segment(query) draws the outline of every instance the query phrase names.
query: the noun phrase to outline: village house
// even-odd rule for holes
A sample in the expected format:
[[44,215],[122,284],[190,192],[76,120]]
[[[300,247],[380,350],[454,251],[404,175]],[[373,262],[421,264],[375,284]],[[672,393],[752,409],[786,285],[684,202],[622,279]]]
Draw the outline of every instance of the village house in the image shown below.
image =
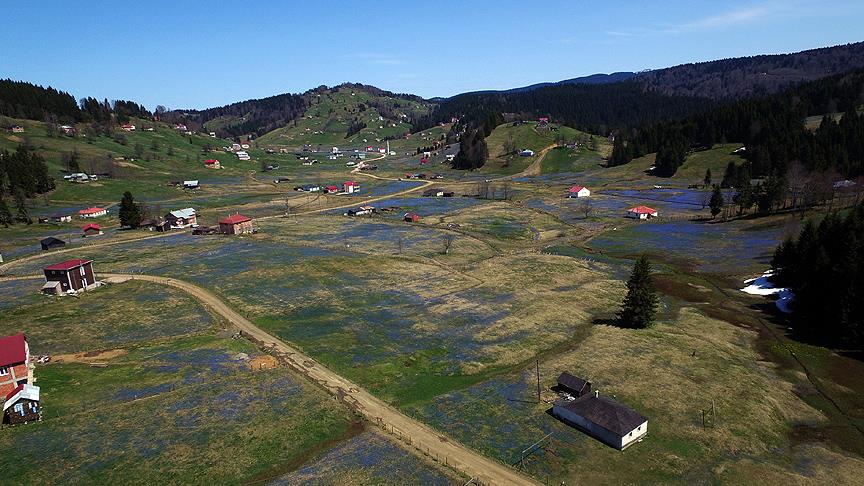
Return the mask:
[[82,183],[86,183],[90,181],[91,177],[87,174],[82,172],[77,172],[79,173],[74,173],[63,176],[63,179],[72,182]]
[[40,387],[28,384],[21,384],[6,395],[3,407],[3,423],[10,425],[22,424],[36,421],[40,421],[42,417],[39,400]]
[[519,155],[523,157],[530,157],[535,155],[535,153],[533,150],[527,149],[523,149],[525,150],[520,151]]
[[68,214],[60,213],[55,213],[50,216],[50,221],[57,223],[67,223],[72,221],[72,215]]
[[369,205],[365,205],[355,209],[350,209],[344,214],[347,216],[355,216],[370,215],[375,212],[374,206]]
[[99,224],[93,223],[89,223],[82,228],[83,237],[86,237],[102,235],[103,233]]
[[39,241],[42,250],[45,251],[53,249],[61,248],[65,247],[66,243],[62,240],[55,237],[47,237]]
[[353,181],[347,181],[343,183],[343,192],[347,194],[352,194],[357,191],[359,190],[359,185],[357,182]]
[[91,289],[98,285],[94,273],[92,266],[92,260],[74,259],[47,266],[43,270],[46,281],[42,288],[43,292],[58,295],[63,295],[67,293],[74,293]]
[[338,186],[333,185],[329,185],[324,187],[324,191],[329,194],[334,194],[339,192],[339,190]]
[[409,212],[410,213],[405,213],[403,216],[403,220],[406,222],[410,222],[414,223],[419,222],[421,218],[420,217],[419,215],[415,213]]
[[557,379],[556,391],[560,393],[563,392],[575,398],[591,393],[592,383],[567,372],[562,372]]
[[146,229],[150,231],[164,232],[170,230],[171,226],[168,222],[161,219],[154,219],[150,218],[142,220],[139,224],[139,228]]
[[188,131],[187,126],[184,124],[176,124],[175,126],[174,124],[174,129],[184,132]]
[[639,206],[632,208],[628,209],[627,212],[626,217],[636,219],[644,220],[658,217],[658,213],[655,209],[645,206]]
[[223,234],[233,235],[242,234],[253,233],[252,219],[238,213],[222,219],[218,220],[219,228],[219,232]]
[[75,127],[67,125],[62,125],[58,128],[62,131],[67,135],[73,135],[77,132],[76,131]]
[[444,190],[440,188],[432,188],[425,190],[423,194],[423,197],[443,197],[444,195]]
[[211,169],[221,169],[221,165],[219,160],[215,159],[209,159],[204,162],[206,168]]
[[239,151],[235,153],[239,160],[246,161],[252,160],[250,156],[247,152],[243,151]]
[[573,185],[575,186],[570,187],[568,191],[567,198],[579,198],[586,197],[590,196],[590,190],[583,186],[577,185]]
[[165,220],[169,225],[171,229],[180,229],[197,226],[197,215],[194,208],[186,208],[184,209],[171,211],[165,215]]
[[609,397],[601,397],[596,390],[593,394],[589,393],[574,400],[559,400],[553,405],[552,414],[557,418],[583,431],[604,443],[612,447],[622,450],[645,436],[648,430],[648,419],[637,412]]
[[5,396],[21,385],[28,384],[32,381],[30,362],[29,347],[26,337],[22,332],[11,336],[0,337],[0,396]]
[[123,124],[121,127],[121,129],[128,132],[135,131],[136,129],[135,125],[126,123],[128,124]]
[[23,126],[17,125],[13,125],[11,128],[11,132],[14,133],[23,133],[25,130]]
[[184,180],[182,184],[184,189],[197,189],[199,186],[199,180]]
[[95,218],[106,216],[108,211],[104,208],[94,207],[89,208],[85,209],[79,211],[79,215],[82,219]]
[[321,190],[320,186],[319,186],[312,184],[304,184],[306,185],[297,186],[293,189],[296,191],[311,192],[317,192]]

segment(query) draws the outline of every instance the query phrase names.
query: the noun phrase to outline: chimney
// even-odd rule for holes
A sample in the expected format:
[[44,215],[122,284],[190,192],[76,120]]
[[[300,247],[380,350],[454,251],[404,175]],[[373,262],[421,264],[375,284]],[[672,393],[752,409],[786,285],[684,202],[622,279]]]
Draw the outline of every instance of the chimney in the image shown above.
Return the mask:
[[595,393],[595,398],[599,398],[599,390],[595,390],[594,395]]

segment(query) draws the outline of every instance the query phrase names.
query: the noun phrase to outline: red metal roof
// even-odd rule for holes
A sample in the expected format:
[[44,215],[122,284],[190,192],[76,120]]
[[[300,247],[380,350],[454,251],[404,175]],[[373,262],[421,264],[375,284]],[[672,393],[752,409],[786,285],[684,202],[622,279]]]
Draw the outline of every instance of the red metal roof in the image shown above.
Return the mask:
[[249,221],[252,219],[238,213],[222,219],[217,222],[220,224],[237,224]]
[[24,384],[20,384],[6,395],[5,400],[6,401],[8,401],[14,397],[14,396],[22,391],[24,387]]
[[47,266],[43,269],[48,270],[69,270],[80,266],[92,262],[91,260],[76,259],[72,259],[59,263]]
[[329,185],[324,187],[329,191],[329,190],[336,191],[338,190],[338,186],[333,185]]
[[79,214],[88,214],[101,212],[106,210],[104,208],[92,207],[90,208],[84,209],[79,211]]
[[343,186],[357,186],[358,184],[354,181],[347,181],[343,183]]
[[89,229],[101,230],[100,225],[95,223],[90,223],[83,227],[83,230],[86,231]]
[[26,362],[27,357],[26,344],[26,336],[22,333],[17,334],[0,338],[0,366],[8,366],[14,364]]
[[627,211],[631,212],[634,212],[638,214],[652,214],[658,212],[654,209],[649,207],[642,205],[644,206],[639,206],[632,208]]
[[584,186],[574,185],[568,190],[571,192],[578,192],[585,188]]
[[214,164],[219,162],[218,160],[214,159],[207,159],[206,161],[205,159],[205,164]]

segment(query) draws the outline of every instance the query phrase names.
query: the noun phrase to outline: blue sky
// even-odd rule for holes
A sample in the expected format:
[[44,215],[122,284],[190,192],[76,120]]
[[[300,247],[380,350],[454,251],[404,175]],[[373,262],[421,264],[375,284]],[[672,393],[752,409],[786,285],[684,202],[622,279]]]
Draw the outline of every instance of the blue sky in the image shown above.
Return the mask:
[[482,89],[502,89],[602,72],[658,68],[689,62],[767,53],[781,53],[864,40],[864,1],[759,0],[753,1],[617,1],[612,2],[505,0],[411,2],[407,1],[291,1],[153,0],[142,2],[44,0],[4,2],[0,35],[0,76],[58,87],[78,97],[89,96],[137,100],[151,109],[160,103],[171,108],[200,108],[349,81],[375,85],[385,89],[431,97]]

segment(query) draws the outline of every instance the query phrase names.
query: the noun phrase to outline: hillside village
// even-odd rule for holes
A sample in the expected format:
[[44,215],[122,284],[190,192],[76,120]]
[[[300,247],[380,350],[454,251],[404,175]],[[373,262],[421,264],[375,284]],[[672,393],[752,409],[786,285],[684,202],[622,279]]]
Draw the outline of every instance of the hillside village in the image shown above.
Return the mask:
[[[582,124],[555,109],[510,109],[523,101],[487,101],[485,92],[436,101],[348,83],[203,110],[126,111],[130,102],[115,102],[102,120],[88,113],[84,99],[75,117],[29,117],[0,106],[0,167],[8,180],[0,191],[0,397],[4,406],[0,443],[22,456],[1,461],[11,483],[121,483],[129,473],[143,481],[292,484],[305,483],[530,484],[712,482],[847,482],[864,471],[860,416],[863,368],[851,330],[840,344],[796,335],[795,274],[773,282],[777,258],[804,258],[797,236],[840,230],[860,212],[864,178],[839,166],[823,172],[792,163],[782,179],[754,163],[766,147],[718,136],[709,143],[683,143],[709,116],[686,123],[655,151],[648,133],[665,136],[666,125],[640,125],[641,130]],[[810,122],[812,137],[825,137],[864,117],[864,110]],[[507,107],[490,115],[476,106]]]

